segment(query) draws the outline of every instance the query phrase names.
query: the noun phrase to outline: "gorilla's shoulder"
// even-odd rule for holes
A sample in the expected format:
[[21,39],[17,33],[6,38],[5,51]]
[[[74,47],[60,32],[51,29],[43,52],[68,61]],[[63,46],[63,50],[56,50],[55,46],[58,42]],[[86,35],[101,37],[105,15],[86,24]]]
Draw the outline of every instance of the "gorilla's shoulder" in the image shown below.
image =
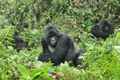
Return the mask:
[[70,36],[68,36],[65,32],[64,34],[62,31],[61,36],[66,38],[70,38]]
[[60,39],[66,40],[69,41],[67,40],[72,40],[70,36],[65,33],[62,32],[61,34],[61,38]]

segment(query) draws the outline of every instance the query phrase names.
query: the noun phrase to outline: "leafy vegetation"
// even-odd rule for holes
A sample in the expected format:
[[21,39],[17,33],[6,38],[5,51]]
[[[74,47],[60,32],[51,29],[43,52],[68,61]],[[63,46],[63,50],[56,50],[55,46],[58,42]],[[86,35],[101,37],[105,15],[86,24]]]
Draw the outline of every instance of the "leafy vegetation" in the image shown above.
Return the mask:
[[[120,78],[120,33],[119,29],[120,25],[119,19],[120,21],[120,12],[119,14],[120,6],[120,1],[118,0],[0,0],[0,63],[0,80],[53,80],[53,79],[50,75],[49,77],[49,72],[59,72],[64,75],[60,77],[60,80],[119,80]],[[40,40],[43,35],[43,30],[44,26],[49,22],[52,22],[58,25],[59,29],[64,32],[68,33],[74,40],[77,47],[84,48],[86,51],[84,56],[85,58],[84,63],[88,66],[84,69],[82,69],[71,67],[66,63],[59,65],[61,66],[54,67],[49,63],[42,63],[38,62],[36,58],[42,51]],[[90,30],[93,25],[98,21],[102,19],[105,19],[110,21],[115,29],[115,33],[105,40],[100,40],[92,39],[90,36]],[[30,47],[30,50],[22,50],[18,53],[12,46],[14,45],[13,42],[13,35],[15,30],[19,30],[22,37],[26,42],[27,40]]]

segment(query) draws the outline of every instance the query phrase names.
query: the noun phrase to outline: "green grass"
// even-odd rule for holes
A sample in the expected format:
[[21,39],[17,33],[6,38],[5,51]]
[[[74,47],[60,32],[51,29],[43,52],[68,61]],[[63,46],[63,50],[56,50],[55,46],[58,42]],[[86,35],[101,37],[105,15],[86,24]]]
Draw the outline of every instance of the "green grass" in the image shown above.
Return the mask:
[[[99,2],[91,0],[84,0],[83,2],[80,0],[80,4],[75,0],[22,0],[0,0],[0,80],[53,80],[53,79],[49,74],[49,72],[54,72],[63,74],[62,75],[59,80],[119,80],[120,78],[120,31],[118,31],[119,27],[120,27],[119,18],[120,1],[118,0],[105,0],[107,1],[102,0]],[[42,53],[42,50],[40,41],[42,36],[44,36],[43,30],[48,21],[50,21],[53,23],[57,24],[60,31],[67,33],[74,41],[75,42],[76,48],[84,48],[86,51],[84,55],[84,63],[87,67],[83,69],[72,67],[70,66],[66,63],[59,65],[61,66],[53,67],[50,62],[48,63],[41,63],[35,59],[39,56],[38,55]],[[97,20],[102,20],[100,19],[105,19],[111,21],[112,24],[115,29],[115,33],[105,40],[99,39],[101,40],[93,39],[91,37],[90,30]],[[14,45],[13,42],[13,34],[15,30],[19,30],[22,37],[26,42],[27,40],[31,50],[22,50],[18,53],[12,46]],[[24,29],[21,28],[28,24],[28,28]],[[92,3],[91,5],[91,1],[93,1]]]

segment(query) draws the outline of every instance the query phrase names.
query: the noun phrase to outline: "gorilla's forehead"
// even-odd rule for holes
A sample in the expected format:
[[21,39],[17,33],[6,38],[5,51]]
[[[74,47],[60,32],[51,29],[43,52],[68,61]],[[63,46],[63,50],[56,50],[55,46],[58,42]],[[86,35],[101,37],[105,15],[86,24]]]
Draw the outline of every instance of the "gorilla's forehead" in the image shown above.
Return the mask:
[[113,25],[109,22],[105,20],[101,21],[97,24],[100,26],[109,26]]
[[52,25],[48,25],[45,30],[45,35],[48,37],[58,36],[59,35],[59,31],[56,26]]
[[49,24],[45,26],[45,31],[53,30],[57,30],[57,26],[51,23],[49,23]]

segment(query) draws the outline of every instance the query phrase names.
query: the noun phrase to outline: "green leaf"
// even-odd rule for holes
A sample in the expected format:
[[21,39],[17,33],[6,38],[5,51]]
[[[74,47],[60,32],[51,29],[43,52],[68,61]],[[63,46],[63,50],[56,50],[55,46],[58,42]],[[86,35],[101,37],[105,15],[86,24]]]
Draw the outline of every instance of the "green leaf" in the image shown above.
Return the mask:
[[18,67],[17,68],[21,75],[21,79],[27,80],[31,80],[30,73],[30,72],[24,65],[20,64],[16,66]]

